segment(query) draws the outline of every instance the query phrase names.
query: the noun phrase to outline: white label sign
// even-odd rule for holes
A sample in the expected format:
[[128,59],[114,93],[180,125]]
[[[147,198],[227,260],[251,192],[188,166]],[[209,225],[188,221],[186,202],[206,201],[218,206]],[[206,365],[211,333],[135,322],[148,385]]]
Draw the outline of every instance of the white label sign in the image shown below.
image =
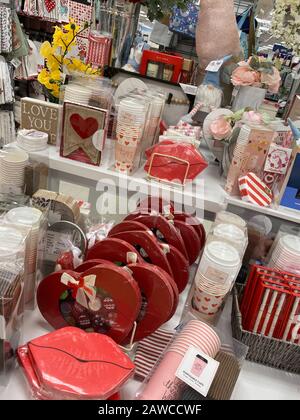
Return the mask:
[[206,398],[209,390],[219,366],[219,362],[218,362],[207,355],[200,350],[193,346],[190,346],[176,372],[176,377],[183,381]]
[[214,72],[218,72],[223,63],[224,60],[222,59],[218,60],[215,60],[210,62],[206,68],[206,71]]
[[196,95],[196,94],[198,87],[193,85],[191,85],[180,83],[180,85],[182,89],[185,94]]

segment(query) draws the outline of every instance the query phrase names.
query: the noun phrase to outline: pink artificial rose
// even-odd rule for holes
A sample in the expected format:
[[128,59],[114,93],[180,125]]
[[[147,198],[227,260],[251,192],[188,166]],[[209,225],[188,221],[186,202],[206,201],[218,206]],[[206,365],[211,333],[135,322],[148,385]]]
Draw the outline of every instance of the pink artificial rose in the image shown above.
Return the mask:
[[263,122],[262,115],[252,110],[251,111],[245,112],[243,115],[243,122],[248,123],[258,124],[262,124]]
[[210,124],[210,131],[215,140],[222,140],[227,138],[231,135],[232,131],[232,128],[230,124],[225,118],[221,116]]
[[275,67],[273,67],[273,74],[262,73],[261,76],[261,82],[266,85],[269,92],[274,94],[278,93],[281,82],[281,77],[279,72],[277,68]]
[[234,70],[231,77],[231,81],[234,86],[253,86],[259,84],[260,80],[260,74],[252,69],[251,70],[250,66],[246,65],[242,62],[241,65]]

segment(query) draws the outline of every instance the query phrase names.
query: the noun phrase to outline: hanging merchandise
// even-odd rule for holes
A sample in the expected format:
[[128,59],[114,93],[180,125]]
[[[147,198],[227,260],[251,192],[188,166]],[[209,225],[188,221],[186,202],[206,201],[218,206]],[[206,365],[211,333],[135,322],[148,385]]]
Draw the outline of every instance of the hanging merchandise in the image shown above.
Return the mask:
[[198,59],[199,57],[200,68],[204,70],[211,61],[219,59],[227,55],[240,56],[241,52],[239,39],[239,35],[236,23],[236,19],[234,11],[234,0],[217,0],[213,2],[209,0],[201,0],[201,4],[196,31],[196,44]]
[[110,56],[112,39],[110,35],[106,35],[99,33],[95,30],[91,30],[88,40],[88,50],[86,60],[91,64],[103,67],[108,65]]
[[0,8],[1,33],[0,52],[3,53],[11,53],[13,47],[12,44],[13,41],[12,36],[12,10],[4,5],[1,5]]
[[238,28],[240,32],[240,42],[242,50],[243,51],[245,60],[247,60],[249,56],[249,31],[250,23],[248,26],[248,34],[247,31],[243,28],[248,19],[250,21],[253,8],[253,6],[249,6],[241,15],[237,17],[237,20]]
[[174,7],[172,13],[170,20],[169,26],[170,30],[195,39],[196,27],[198,18],[199,10],[199,6],[192,2],[187,5],[187,10],[182,10],[178,7]]
[[173,35],[173,34],[166,24],[165,25],[160,22],[155,20],[154,23],[153,28],[150,35],[150,42],[157,44],[164,47],[168,47],[170,46]]
[[0,105],[12,103],[14,100],[14,92],[12,84],[11,67],[6,61],[4,57],[0,55]]

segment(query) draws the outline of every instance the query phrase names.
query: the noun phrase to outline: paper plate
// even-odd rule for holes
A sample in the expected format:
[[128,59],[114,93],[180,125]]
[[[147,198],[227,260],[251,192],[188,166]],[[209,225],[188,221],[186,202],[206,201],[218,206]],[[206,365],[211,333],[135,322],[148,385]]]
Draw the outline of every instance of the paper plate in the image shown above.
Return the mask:
[[131,92],[137,89],[142,90],[146,90],[148,89],[146,84],[141,80],[137,78],[128,78],[123,81],[120,84],[116,90],[114,94],[114,99],[116,103],[118,102],[119,98],[120,98],[127,95]]

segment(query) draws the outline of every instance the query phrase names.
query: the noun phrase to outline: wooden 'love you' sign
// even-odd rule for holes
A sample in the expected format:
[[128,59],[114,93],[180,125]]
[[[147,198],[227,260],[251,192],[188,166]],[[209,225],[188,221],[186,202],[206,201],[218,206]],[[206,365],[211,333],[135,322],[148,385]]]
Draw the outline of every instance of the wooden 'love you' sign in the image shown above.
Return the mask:
[[57,132],[58,131],[59,117],[62,107],[61,105],[47,102],[31,98],[26,97],[21,99],[21,128],[28,129],[32,129],[44,132],[48,134],[49,138],[48,142],[51,144],[56,144]]

